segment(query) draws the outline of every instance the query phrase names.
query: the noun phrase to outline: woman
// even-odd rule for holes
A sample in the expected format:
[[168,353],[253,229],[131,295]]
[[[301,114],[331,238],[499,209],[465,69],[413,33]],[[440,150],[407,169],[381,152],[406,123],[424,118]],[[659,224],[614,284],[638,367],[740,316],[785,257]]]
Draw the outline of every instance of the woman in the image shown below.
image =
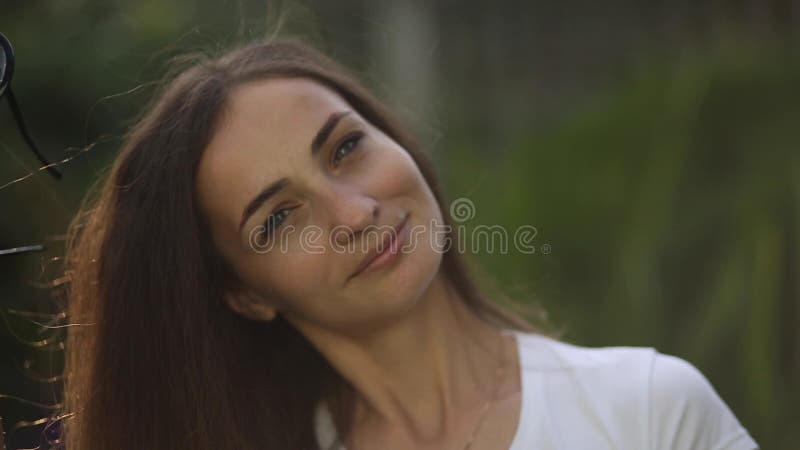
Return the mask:
[[72,323],[68,344],[66,404],[70,418],[66,425],[67,449],[97,449],[445,449],[678,448],[753,449],[756,445],[702,375],[687,362],[643,348],[580,348],[543,336],[525,319],[489,301],[480,292],[453,245],[456,233],[429,160],[376,99],[335,63],[301,42],[289,40],[250,44],[214,59],[197,61],[167,86],[132,131],[100,190],[71,225],[67,260],[71,276],[69,311]]

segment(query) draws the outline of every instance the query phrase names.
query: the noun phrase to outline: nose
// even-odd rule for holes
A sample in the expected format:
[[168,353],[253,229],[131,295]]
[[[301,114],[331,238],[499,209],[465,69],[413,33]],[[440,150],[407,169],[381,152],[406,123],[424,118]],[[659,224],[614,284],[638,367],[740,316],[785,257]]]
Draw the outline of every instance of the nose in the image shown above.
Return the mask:
[[375,223],[380,211],[379,202],[361,190],[349,185],[332,183],[326,187],[322,196],[329,212],[330,222],[330,231],[333,235],[331,241],[340,246],[346,246],[362,230]]

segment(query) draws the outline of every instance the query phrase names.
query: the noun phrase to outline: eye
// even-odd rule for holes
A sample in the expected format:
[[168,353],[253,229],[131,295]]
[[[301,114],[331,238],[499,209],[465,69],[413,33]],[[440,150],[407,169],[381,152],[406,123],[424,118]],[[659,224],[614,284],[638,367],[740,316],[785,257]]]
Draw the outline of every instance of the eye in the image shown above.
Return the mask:
[[363,133],[359,132],[349,137],[343,141],[335,151],[333,157],[333,163],[334,167],[338,166],[340,160],[354,150],[363,136]]
[[291,209],[289,208],[283,208],[268,216],[264,224],[265,228],[263,235],[265,239],[269,238],[275,231],[278,227],[279,228]]

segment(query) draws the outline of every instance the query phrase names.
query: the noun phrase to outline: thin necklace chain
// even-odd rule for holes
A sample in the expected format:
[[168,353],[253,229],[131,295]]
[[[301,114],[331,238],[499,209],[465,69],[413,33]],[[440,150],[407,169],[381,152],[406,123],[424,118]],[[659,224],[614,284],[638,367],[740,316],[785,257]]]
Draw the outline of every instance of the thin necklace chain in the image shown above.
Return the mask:
[[502,343],[501,360],[495,369],[494,386],[492,396],[487,401],[483,407],[478,421],[464,447],[464,450],[470,450],[473,443],[491,405],[496,399],[501,384],[500,381],[507,365],[505,355],[505,342]]
[[[505,353],[506,346],[503,342],[502,347],[500,362],[495,369],[494,384],[492,395],[486,402],[482,408],[480,416],[465,445],[463,450],[470,450],[490,407],[495,400],[499,391],[501,376],[507,367]],[[337,439],[339,450],[349,450]],[[505,340],[502,336],[501,339]]]

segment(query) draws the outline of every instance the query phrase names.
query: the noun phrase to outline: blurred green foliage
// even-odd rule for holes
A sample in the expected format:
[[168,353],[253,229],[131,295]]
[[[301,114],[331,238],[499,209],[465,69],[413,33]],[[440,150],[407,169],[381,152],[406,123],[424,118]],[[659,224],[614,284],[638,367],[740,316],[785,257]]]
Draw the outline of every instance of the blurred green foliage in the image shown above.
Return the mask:
[[[59,351],[43,352],[27,344],[61,332],[32,328],[29,318],[7,313],[12,309],[56,314],[61,307],[44,284],[57,278],[65,228],[91,182],[113,158],[125,131],[157,85],[169,57],[193,50],[219,48],[275,30],[281,10],[287,13],[282,30],[306,36],[365,78],[380,95],[388,99],[423,136],[441,170],[450,198],[467,197],[476,205],[476,216],[464,225],[536,226],[536,253],[480,253],[477,258],[510,296],[543,306],[568,341],[586,345],[646,345],[685,358],[700,368],[763,448],[790,449],[799,441],[800,367],[800,138],[800,61],[797,24],[780,14],[767,15],[754,29],[736,7],[718,6],[697,11],[681,1],[671,6],[607,6],[608,12],[587,1],[484,5],[473,2],[378,6],[363,2],[159,1],[58,2],[4,0],[0,7],[0,30],[13,41],[18,56],[13,87],[35,137],[51,160],[75,157],[61,167],[65,179],[56,182],[42,173],[0,189],[0,248],[44,242],[50,249],[42,254],[0,257],[0,307],[4,312],[0,348],[0,392],[44,403],[57,401],[57,385],[35,379],[59,368]],[[37,162],[23,145],[4,106],[0,109],[0,185],[32,172]],[[6,425],[46,415],[47,411],[0,397],[0,414]],[[694,25],[658,34],[652,24],[675,23],[676,17]],[[19,432],[14,445],[30,445],[37,433]]]
[[[504,159],[487,169],[484,160],[452,158],[450,184],[469,191],[479,213],[476,223],[499,222],[512,229],[522,224],[534,224],[539,232],[535,241],[552,246],[551,255],[498,254],[484,255],[487,267],[516,293],[534,292],[536,301],[550,311],[554,325],[561,328],[567,340],[588,345],[646,345],[681,356],[699,366],[764,448],[793,448],[798,439],[796,405],[800,398],[798,351],[798,257],[800,253],[800,152],[797,127],[800,122],[800,64],[778,53],[726,54],[689,56],[667,65],[646,61],[623,86],[590,100],[571,117],[522,137]],[[477,189],[471,180],[482,179]]]

